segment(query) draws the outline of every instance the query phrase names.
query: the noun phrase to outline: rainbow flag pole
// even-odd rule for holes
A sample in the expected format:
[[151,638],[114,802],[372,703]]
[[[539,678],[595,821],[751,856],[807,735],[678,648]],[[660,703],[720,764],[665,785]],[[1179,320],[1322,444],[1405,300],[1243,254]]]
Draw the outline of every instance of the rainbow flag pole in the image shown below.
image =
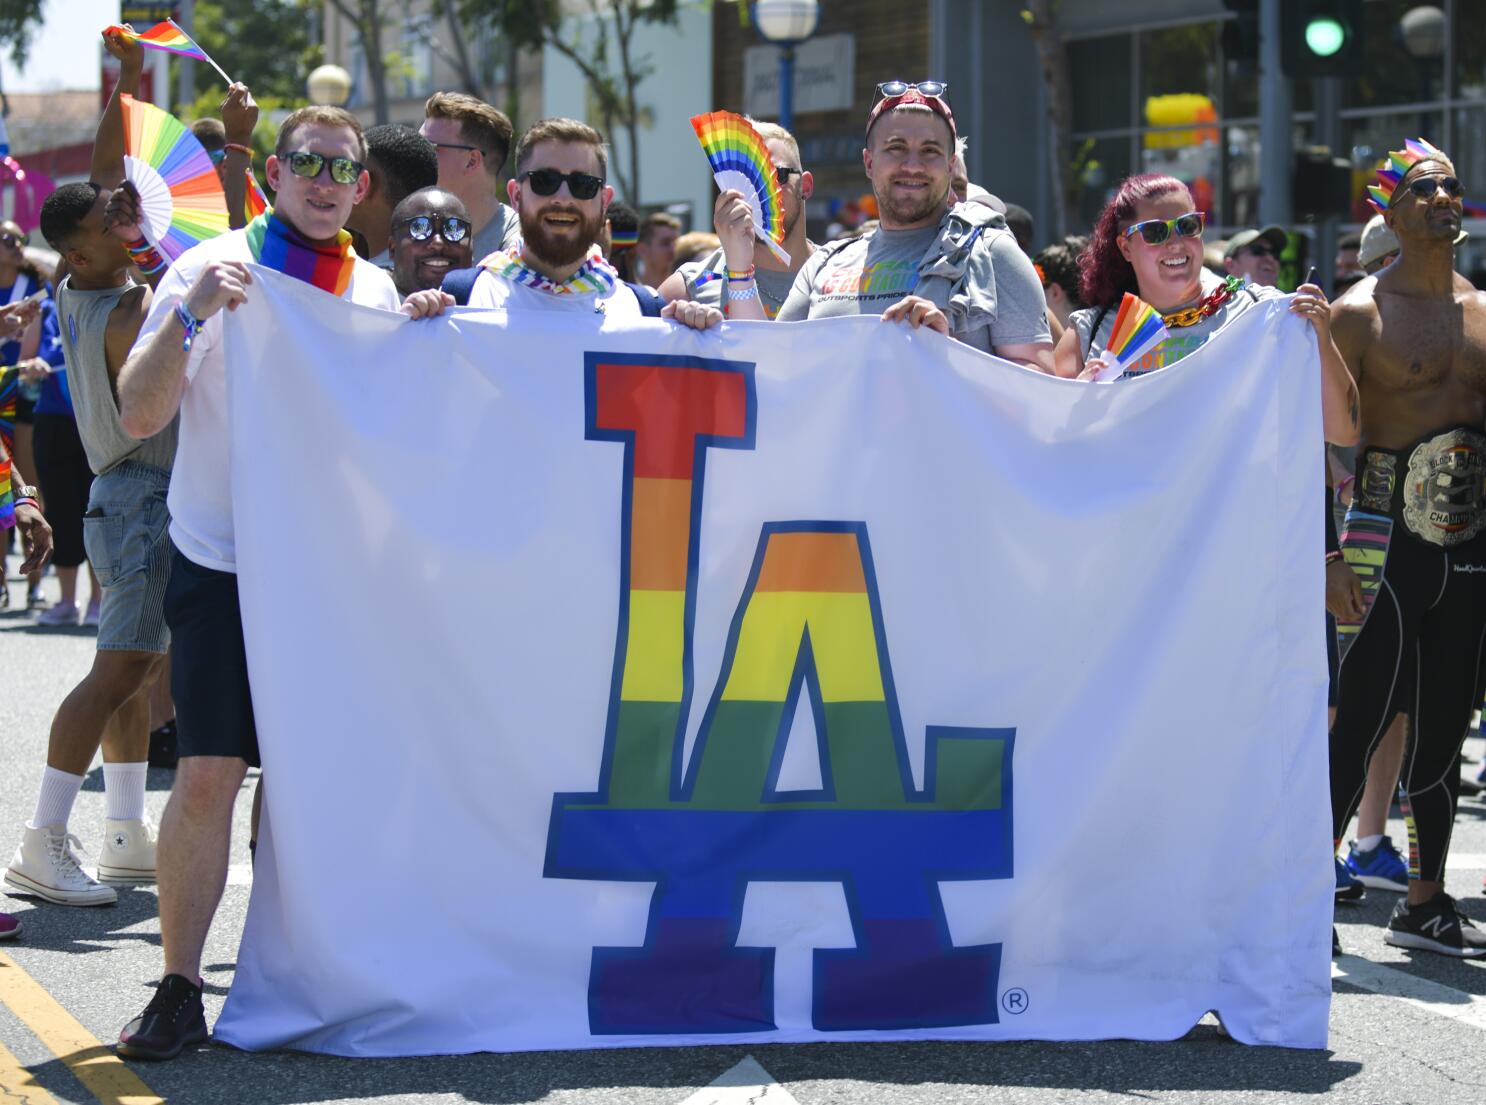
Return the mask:
[[205,62],[212,66],[229,86],[233,83],[222,68],[172,20],[168,19],[143,32],[129,32],[117,25],[110,26],[107,30],[117,30],[139,42],[144,48],[157,50]]

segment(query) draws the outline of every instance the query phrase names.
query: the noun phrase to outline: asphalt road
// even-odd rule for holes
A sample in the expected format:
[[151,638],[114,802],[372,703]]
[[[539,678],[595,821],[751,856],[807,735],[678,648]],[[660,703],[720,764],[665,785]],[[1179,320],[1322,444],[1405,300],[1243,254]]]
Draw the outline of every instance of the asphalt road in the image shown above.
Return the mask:
[[[1325,1093],[1329,1101],[1367,1103],[1486,1102],[1486,964],[1404,954],[1381,941],[1393,895],[1377,891],[1338,918],[1348,956],[1338,963],[1329,1050],[1310,1052],[1245,1047],[1227,1040],[1210,1021],[1176,1043],[819,1045],[670,1048],[360,1061],[285,1053],[252,1056],[216,1044],[170,1064],[122,1064],[102,1048],[147,1001],[161,964],[154,888],[123,889],[112,909],[69,909],[11,896],[0,903],[27,925],[21,939],[0,944],[0,1102],[232,1103],[385,1102],[447,1103],[600,1102],[730,1105],[747,1101],[824,1103],[1101,1102],[1134,1098],[1161,1103],[1300,1102]],[[53,709],[92,661],[91,630],[37,630],[25,614],[0,610],[0,850],[7,859],[32,808]],[[207,1014],[214,1020],[232,979],[236,948],[251,888],[246,846],[248,801],[239,802],[232,874],[206,952]],[[1486,803],[1467,799],[1459,816],[1448,886],[1471,916],[1486,928]],[[97,857],[103,830],[102,770],[94,767],[71,822],[87,854]],[[394,927],[399,903],[418,891],[391,878],[365,892],[368,916]],[[166,801],[172,772],[151,771],[147,804],[157,819]],[[1098,902],[1090,896],[1089,938],[1098,939]],[[727,1086],[712,1083],[752,1055]],[[1242,847],[1212,863],[1243,863]],[[1467,755],[1480,758],[1484,742],[1472,738]],[[11,582],[12,599],[24,601],[21,585]],[[1406,838],[1400,822],[1390,828],[1396,840]]]

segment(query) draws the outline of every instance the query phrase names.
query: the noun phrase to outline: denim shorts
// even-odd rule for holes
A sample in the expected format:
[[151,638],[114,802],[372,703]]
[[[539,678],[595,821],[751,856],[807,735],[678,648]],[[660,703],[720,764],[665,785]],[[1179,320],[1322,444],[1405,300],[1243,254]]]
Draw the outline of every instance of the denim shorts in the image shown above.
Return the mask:
[[170,472],[153,466],[126,461],[94,479],[83,524],[84,542],[89,561],[103,588],[97,649],[166,653],[170,638],[164,615],[165,592],[170,577],[172,547],[168,537],[169,514],[166,502]]

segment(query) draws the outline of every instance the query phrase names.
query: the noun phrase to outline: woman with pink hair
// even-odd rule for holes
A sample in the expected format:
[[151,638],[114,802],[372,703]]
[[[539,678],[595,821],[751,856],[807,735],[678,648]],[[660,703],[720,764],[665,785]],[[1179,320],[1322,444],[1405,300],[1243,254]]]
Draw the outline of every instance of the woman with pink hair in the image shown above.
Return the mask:
[[[1081,293],[1087,308],[1074,312],[1055,352],[1055,370],[1059,376],[1092,379],[1103,363],[1097,360],[1109,339],[1124,293],[1134,293],[1161,313],[1171,335],[1124,371],[1122,380],[1164,368],[1188,356],[1231,319],[1264,300],[1285,295],[1277,289],[1253,285],[1238,277],[1221,278],[1204,268],[1202,235],[1205,221],[1185,184],[1170,175],[1144,174],[1127,178],[1100,214],[1088,246],[1081,258]],[[1316,329],[1322,360],[1323,404],[1327,440],[1344,445],[1357,441],[1357,388],[1330,335],[1330,306],[1320,288],[1307,283],[1295,295],[1289,309],[1307,320]]]

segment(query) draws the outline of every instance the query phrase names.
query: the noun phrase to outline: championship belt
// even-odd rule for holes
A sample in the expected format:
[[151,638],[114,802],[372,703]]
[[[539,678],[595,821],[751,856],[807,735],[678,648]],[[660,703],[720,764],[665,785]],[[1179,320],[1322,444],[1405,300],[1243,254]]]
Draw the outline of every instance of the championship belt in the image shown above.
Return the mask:
[[1426,542],[1444,547],[1456,546],[1475,538],[1486,526],[1486,435],[1473,429],[1459,428],[1438,435],[1414,447],[1410,454],[1403,482],[1402,507],[1403,521],[1412,534]]

